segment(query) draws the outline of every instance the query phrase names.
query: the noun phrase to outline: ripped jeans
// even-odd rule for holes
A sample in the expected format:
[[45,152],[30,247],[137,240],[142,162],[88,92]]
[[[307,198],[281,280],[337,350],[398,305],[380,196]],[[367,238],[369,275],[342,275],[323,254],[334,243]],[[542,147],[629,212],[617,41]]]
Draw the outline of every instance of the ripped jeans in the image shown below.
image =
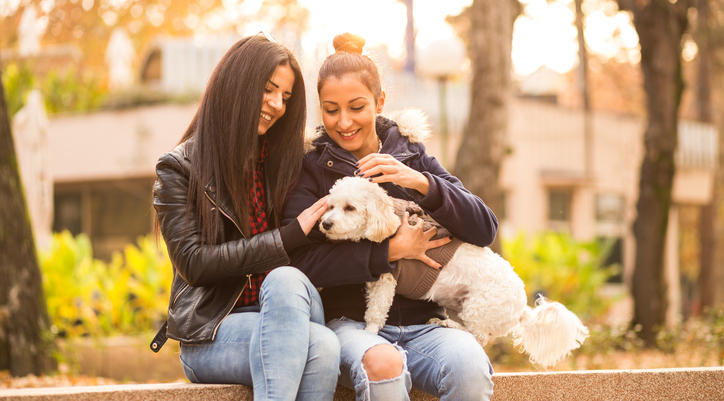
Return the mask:
[[[460,330],[431,325],[393,326],[385,325],[377,335],[364,331],[365,323],[343,318],[331,320],[327,325],[338,336],[341,346],[341,373],[339,384],[356,390],[356,401],[386,401],[409,400],[409,391],[413,386],[444,401],[490,400],[493,392],[492,366],[484,350],[470,333]],[[392,344],[401,352],[403,359],[403,372],[399,377],[377,382],[370,382],[362,363],[362,359],[366,351],[379,344]]]

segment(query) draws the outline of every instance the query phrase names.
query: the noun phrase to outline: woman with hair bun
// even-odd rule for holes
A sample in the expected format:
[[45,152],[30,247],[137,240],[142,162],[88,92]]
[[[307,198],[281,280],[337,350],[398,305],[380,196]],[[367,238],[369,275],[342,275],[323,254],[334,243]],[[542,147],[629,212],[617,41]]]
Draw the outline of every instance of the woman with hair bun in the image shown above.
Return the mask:
[[[436,233],[434,229],[424,232],[421,224],[413,227],[404,220],[396,235],[380,243],[364,240],[357,242],[329,242],[316,226],[308,235],[311,243],[291,252],[292,263],[305,273],[316,287],[320,287],[328,326],[337,334],[341,345],[341,369],[340,384],[354,389],[358,400],[408,400],[411,386],[446,401],[489,400],[492,395],[492,366],[482,347],[469,332],[426,323],[432,319],[445,319],[444,309],[432,302],[396,294],[385,326],[376,334],[364,330],[365,283],[378,280],[381,274],[395,271],[401,259],[415,259],[426,263],[433,272],[441,265],[427,256],[425,251],[449,243],[449,238],[430,240]],[[325,196],[338,179],[348,176],[362,176],[381,186],[393,197],[414,201],[429,215],[459,239],[485,247],[494,241],[498,225],[496,217],[481,199],[471,193],[433,157],[427,154],[423,142],[430,134],[425,115],[418,111],[408,110],[386,117],[381,116],[385,101],[377,66],[363,51],[365,40],[358,36],[347,33],[334,38],[335,53],[326,58],[319,72],[317,86],[323,122],[306,153],[301,178],[291,193],[284,210],[284,221],[290,221],[303,210]]]

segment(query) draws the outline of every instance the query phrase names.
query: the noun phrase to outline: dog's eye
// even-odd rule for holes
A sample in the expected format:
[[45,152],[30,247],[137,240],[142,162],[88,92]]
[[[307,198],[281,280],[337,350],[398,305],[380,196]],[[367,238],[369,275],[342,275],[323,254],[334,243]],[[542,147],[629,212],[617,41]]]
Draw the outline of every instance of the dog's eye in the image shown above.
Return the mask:
[[348,212],[352,212],[356,210],[355,207],[354,207],[350,205],[346,205],[344,209],[344,210]]

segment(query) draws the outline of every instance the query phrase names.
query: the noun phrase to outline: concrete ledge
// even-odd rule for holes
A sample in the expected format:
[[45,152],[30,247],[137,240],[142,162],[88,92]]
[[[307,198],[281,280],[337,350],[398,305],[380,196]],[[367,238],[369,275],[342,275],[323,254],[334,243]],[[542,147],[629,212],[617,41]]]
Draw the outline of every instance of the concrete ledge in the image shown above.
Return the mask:
[[[647,370],[613,370],[536,373],[503,373],[494,375],[495,391],[492,401],[523,401],[588,400],[695,401],[724,400],[724,367],[708,368],[657,369]],[[77,401],[104,400],[111,401],[166,400],[180,401],[191,400],[253,400],[250,387],[235,385],[206,385],[179,383],[175,384],[155,384],[49,388],[0,390],[0,400],[45,401]],[[354,401],[352,390],[339,387],[334,401]],[[411,393],[411,401],[432,401],[438,399],[414,389]]]

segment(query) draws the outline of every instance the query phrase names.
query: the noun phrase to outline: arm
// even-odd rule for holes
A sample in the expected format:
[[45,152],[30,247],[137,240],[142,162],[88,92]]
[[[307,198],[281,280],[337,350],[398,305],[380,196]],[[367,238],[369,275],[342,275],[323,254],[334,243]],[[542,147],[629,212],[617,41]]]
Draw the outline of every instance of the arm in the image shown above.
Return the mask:
[[413,197],[430,216],[450,231],[453,235],[462,240],[480,246],[489,246],[493,241],[497,233],[498,221],[492,210],[477,196],[473,194],[464,187],[458,178],[452,175],[440,165],[434,157],[424,154],[421,161],[426,164],[423,173],[428,179],[430,183],[430,189],[425,197],[418,193],[412,193]]
[[217,245],[201,245],[198,221],[193,215],[187,215],[188,189],[189,181],[187,163],[178,159],[179,155],[167,154],[162,157],[157,164],[157,179],[154,189],[154,204],[162,235],[167,245],[169,256],[173,265],[185,281],[192,286],[203,286],[240,278],[247,274],[267,271],[290,262],[284,249],[279,229],[270,230],[255,236],[249,240],[245,239],[231,241]]
[[[388,239],[379,244],[365,240],[358,242],[329,242],[315,224],[308,236],[310,245],[298,248],[290,254],[292,265],[298,268],[307,275],[315,286],[327,287],[376,281],[380,274],[391,272],[394,268],[388,261]],[[322,171],[315,172],[314,167],[309,167],[306,162],[301,178],[287,200],[284,210],[283,225],[290,221],[303,210],[323,196],[327,195],[327,189],[322,183],[324,179]]]
[[492,243],[497,232],[498,222],[494,214],[479,197],[471,193],[433,157],[426,154],[423,145],[419,145],[420,158],[412,161],[410,166],[403,164],[390,155],[372,154],[360,160],[360,172],[372,177],[374,183],[392,182],[400,186],[435,220],[461,240],[480,246],[486,246]]

